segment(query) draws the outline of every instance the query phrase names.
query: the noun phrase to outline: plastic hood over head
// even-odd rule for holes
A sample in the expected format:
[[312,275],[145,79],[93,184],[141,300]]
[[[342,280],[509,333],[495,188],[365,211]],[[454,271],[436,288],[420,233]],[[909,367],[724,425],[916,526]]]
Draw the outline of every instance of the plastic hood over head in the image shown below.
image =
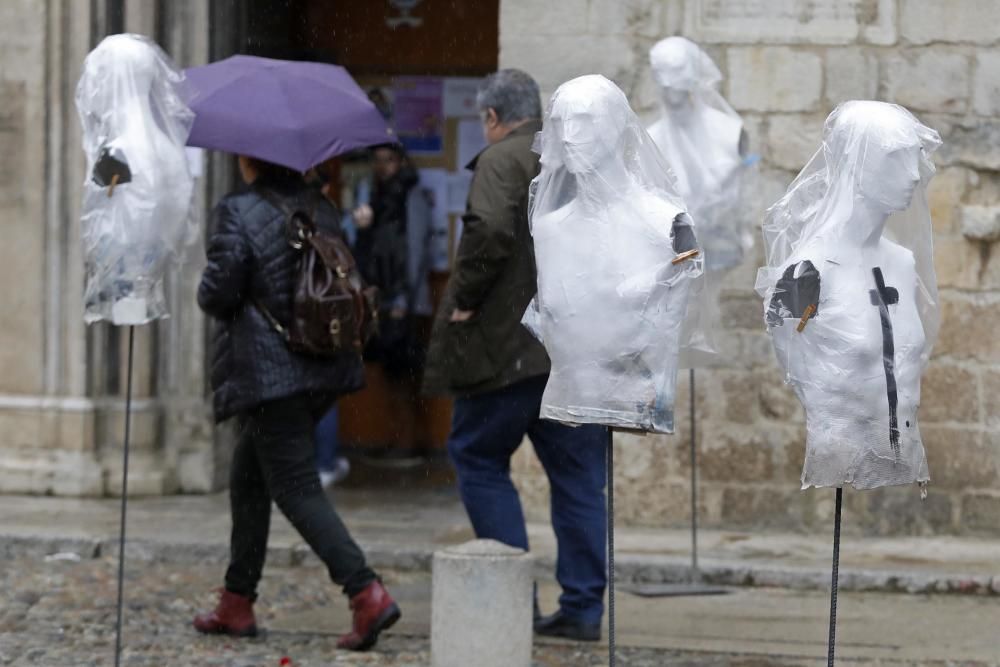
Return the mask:
[[184,148],[194,116],[187,105],[182,73],[155,43],[140,35],[122,34],[107,37],[86,57],[76,93],[76,103],[83,130],[83,145],[87,162],[82,218],[82,232],[86,264],[85,319],[89,322],[105,319],[118,324],[141,324],[168,315],[162,285],[166,267],[196,235],[197,229],[192,214],[193,183]]
[[693,225],[668,169],[619,88],[603,76],[588,75],[564,83],[553,96],[535,146],[541,156],[541,172],[533,182],[529,211],[538,271],[538,294],[525,316],[525,324],[542,340],[552,361],[552,370],[543,400],[542,417],[570,423],[593,423],[651,431],[672,431],[678,353],[684,336],[701,332],[685,331],[686,323],[698,320],[688,312],[703,276],[702,261]]
[[684,37],[669,37],[657,43],[649,52],[652,74],[660,89],[661,117],[649,127],[649,134],[657,144],[677,178],[679,194],[683,197],[697,223],[705,253],[706,270],[711,273],[728,270],[741,263],[745,252],[752,246],[751,219],[742,200],[742,182],[745,169],[741,154],[742,120],[718,92],[721,73],[709,56],[694,43]]
[[757,292],[765,297],[773,291],[780,270],[804,247],[825,244],[835,253],[851,253],[853,248],[876,232],[877,223],[853,223],[863,211],[862,202],[869,202],[889,213],[884,225],[884,236],[913,254],[919,287],[919,311],[928,342],[927,355],[936,338],[940,322],[937,287],[933,258],[933,231],[927,199],[927,187],[936,170],[930,155],[942,145],[939,133],[923,124],[906,109],[894,104],[871,101],[849,101],[838,106],[825,121],[823,144],[788,188],[784,196],[767,211],[763,225],[767,265],[758,272]]
[[861,489],[930,479],[917,421],[921,375],[938,332],[940,316],[933,262],[932,226],[925,192],[935,169],[929,155],[940,146],[940,137],[901,106],[880,102],[854,101],[841,104],[826,121],[822,146],[766,216],[763,228],[768,264],[758,271],[757,290],[764,299],[766,321],[778,358],[807,413],[807,453],[802,486],[853,486]]
[[714,91],[722,79],[721,72],[708,55],[693,42],[684,37],[674,36],[659,41],[650,51],[649,57],[654,79],[661,88],[682,91],[692,94],[704,95],[710,91]]

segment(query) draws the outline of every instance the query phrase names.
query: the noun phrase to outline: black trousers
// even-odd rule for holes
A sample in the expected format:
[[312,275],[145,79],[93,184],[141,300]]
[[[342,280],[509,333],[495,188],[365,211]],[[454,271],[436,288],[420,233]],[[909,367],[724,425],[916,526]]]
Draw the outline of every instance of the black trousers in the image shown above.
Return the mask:
[[226,590],[254,598],[265,562],[272,500],[288,519],[326,566],[333,581],[342,587],[345,594],[352,597],[376,580],[376,575],[367,565],[362,551],[352,538],[321,486],[315,462],[314,425],[331,402],[301,395],[262,404],[240,416],[240,434],[231,469],[230,492],[232,526],[230,563],[225,578]]

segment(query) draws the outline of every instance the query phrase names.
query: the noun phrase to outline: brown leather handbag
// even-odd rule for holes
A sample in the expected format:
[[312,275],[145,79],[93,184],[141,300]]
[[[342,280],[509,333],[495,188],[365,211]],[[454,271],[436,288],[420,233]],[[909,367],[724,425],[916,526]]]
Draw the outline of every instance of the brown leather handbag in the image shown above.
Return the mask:
[[359,354],[377,329],[377,289],[365,285],[353,256],[343,238],[320,228],[314,221],[319,194],[308,211],[290,206],[288,201],[270,192],[261,191],[262,195],[285,215],[288,228],[289,244],[301,254],[293,296],[291,321],[286,328],[256,299],[253,303],[294,352],[330,358],[347,352]]

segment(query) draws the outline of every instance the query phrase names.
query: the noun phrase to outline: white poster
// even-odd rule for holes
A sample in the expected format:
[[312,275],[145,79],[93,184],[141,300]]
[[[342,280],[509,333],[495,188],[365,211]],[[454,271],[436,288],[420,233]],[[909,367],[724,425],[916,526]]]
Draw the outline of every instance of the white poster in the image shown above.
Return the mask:
[[464,119],[459,122],[458,129],[457,165],[460,169],[464,169],[487,145],[484,135],[482,123],[477,119]]
[[476,95],[481,78],[448,78],[444,80],[443,104],[445,117],[478,117],[478,111],[476,103]]
[[431,268],[435,271],[447,271],[450,266],[448,199],[449,198],[448,177],[446,170],[437,168],[420,169],[420,186],[430,194],[433,207],[432,209]]
[[465,212],[467,199],[472,178],[472,173],[466,170],[458,172],[448,172],[447,177],[447,209],[449,213],[456,214],[461,214]]

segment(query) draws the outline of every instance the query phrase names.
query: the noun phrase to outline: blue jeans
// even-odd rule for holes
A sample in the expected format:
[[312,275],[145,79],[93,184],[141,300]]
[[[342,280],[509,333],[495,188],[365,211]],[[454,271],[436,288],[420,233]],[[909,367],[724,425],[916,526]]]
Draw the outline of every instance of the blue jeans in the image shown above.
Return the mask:
[[527,550],[529,545],[521,502],[510,477],[510,460],[525,435],[529,437],[549,479],[551,490],[551,519],[558,546],[556,577],[562,588],[560,607],[564,614],[588,623],[599,622],[603,615],[603,598],[607,580],[606,565],[606,511],[605,500],[607,429],[594,425],[571,427],[539,418],[541,400],[547,377],[541,375],[499,390],[456,400],[448,450],[457,471],[461,496],[477,537],[492,539]]
[[316,450],[317,470],[329,472],[334,470],[338,445],[338,409],[335,404],[318,423],[315,429]]

